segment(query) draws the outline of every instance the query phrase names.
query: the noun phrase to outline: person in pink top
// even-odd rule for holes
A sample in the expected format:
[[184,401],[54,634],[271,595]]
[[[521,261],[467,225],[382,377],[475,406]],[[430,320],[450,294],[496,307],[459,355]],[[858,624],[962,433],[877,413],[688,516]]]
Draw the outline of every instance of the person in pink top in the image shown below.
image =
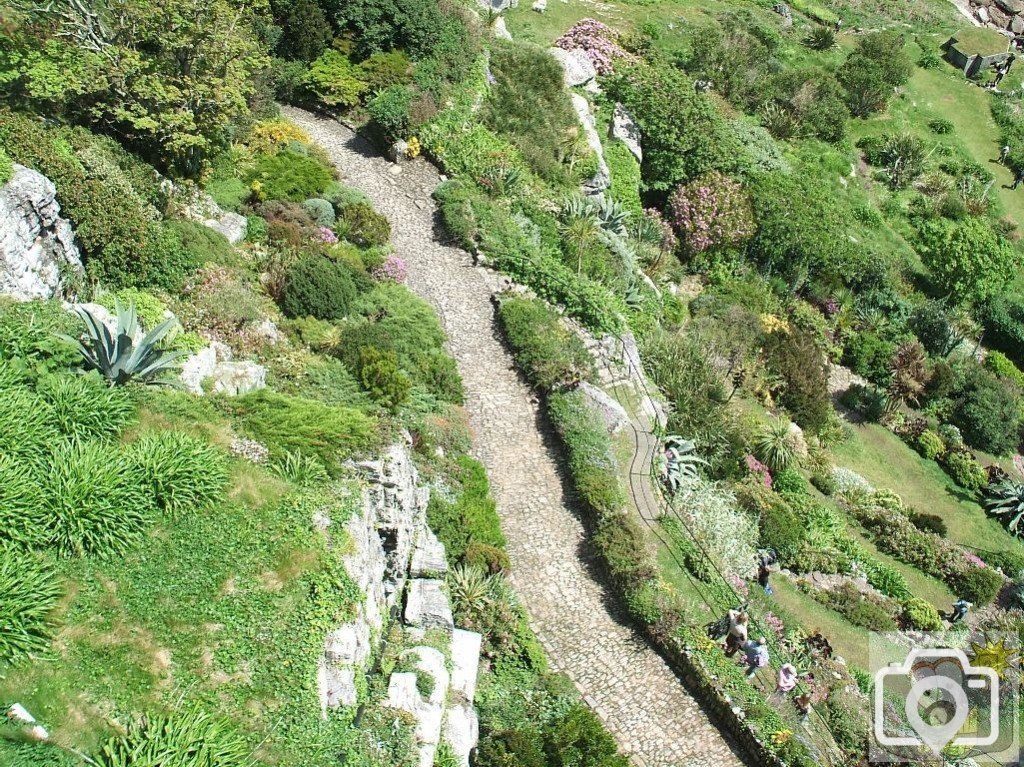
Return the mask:
[[793,690],[796,686],[798,675],[798,671],[792,664],[786,663],[778,670],[777,691],[780,693],[785,694]]

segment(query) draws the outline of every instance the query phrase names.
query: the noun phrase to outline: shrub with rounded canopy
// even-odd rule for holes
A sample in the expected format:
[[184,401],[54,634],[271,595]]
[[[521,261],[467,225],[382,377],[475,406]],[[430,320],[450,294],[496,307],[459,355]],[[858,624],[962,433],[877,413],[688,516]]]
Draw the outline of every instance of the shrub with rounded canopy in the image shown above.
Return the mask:
[[298,202],[320,195],[332,180],[332,171],[313,158],[287,149],[272,155],[259,158],[248,178],[249,183],[259,182],[261,198],[271,200],[283,200]]
[[984,219],[969,217],[960,221],[934,220],[927,223],[920,230],[920,248],[923,262],[928,268],[937,287],[949,296],[952,301],[963,303],[985,298],[995,294],[1010,280],[1018,263],[1016,252]]
[[366,247],[380,246],[386,244],[390,238],[391,232],[390,224],[387,218],[373,209],[371,205],[359,201],[346,206],[340,213],[340,223],[339,232],[344,234],[345,238],[358,245]]
[[751,204],[740,183],[717,171],[712,171],[674,189],[668,204],[668,219],[681,236],[685,247],[692,253],[698,253],[722,247],[740,244],[754,235],[755,225]]
[[310,316],[323,320],[335,320],[346,316],[356,295],[356,288],[348,267],[315,254],[301,258],[287,270],[281,298],[281,308],[288,317],[293,318]]

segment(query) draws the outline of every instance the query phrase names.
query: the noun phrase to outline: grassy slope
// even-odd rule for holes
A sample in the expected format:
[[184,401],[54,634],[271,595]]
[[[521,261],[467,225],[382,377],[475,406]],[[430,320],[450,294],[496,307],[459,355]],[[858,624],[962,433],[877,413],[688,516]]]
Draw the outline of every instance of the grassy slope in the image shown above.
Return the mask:
[[[228,501],[201,514],[191,515],[151,531],[144,545],[120,560],[74,560],[66,563],[67,589],[52,657],[29,665],[10,667],[0,676],[0,700],[18,700],[49,727],[57,744],[90,751],[110,733],[108,717],[133,713],[181,699],[200,700],[239,723],[261,755],[280,765],[310,766],[325,763],[316,743],[331,727],[321,720],[311,676],[323,641],[317,626],[311,625],[308,578],[322,568],[308,506],[281,498],[287,487],[265,471],[239,461]],[[347,515],[352,500],[344,500],[333,513],[340,519]]]
[[854,436],[833,448],[837,463],[861,474],[876,487],[893,489],[915,510],[941,516],[949,528],[949,538],[957,543],[985,550],[1024,550],[1024,545],[1012,537],[995,521],[987,517],[981,507],[949,478],[935,462],[925,460],[884,428],[877,425],[854,426]]

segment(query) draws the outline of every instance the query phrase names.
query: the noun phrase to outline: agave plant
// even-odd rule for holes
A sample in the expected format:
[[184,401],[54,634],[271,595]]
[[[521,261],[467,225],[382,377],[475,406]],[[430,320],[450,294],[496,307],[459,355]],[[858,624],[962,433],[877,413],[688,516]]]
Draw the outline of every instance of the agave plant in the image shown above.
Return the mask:
[[172,318],[164,321],[137,340],[141,330],[134,304],[125,308],[117,301],[115,307],[117,321],[116,333],[112,333],[105,323],[89,310],[81,306],[75,308],[75,312],[86,324],[86,337],[84,341],[64,335],[60,337],[77,345],[86,370],[96,370],[113,385],[123,385],[133,380],[148,384],[172,385],[166,376],[177,368],[176,360],[186,352],[168,352],[160,349],[159,344],[176,325],[176,320]]
[[990,514],[999,518],[1000,520],[1013,535],[1024,536],[1024,492],[1024,484],[1018,482],[1004,481],[990,490],[985,505]]
[[678,436],[672,435],[666,438],[664,453],[665,458],[663,480],[668,488],[673,494],[677,492],[685,480],[692,479],[699,477],[699,467],[708,463],[696,454],[696,445],[693,441],[684,439]]
[[471,565],[458,565],[449,573],[448,582],[453,606],[457,614],[466,615],[476,615],[488,606],[492,600],[494,589],[494,577],[487,574],[482,568]]
[[624,238],[627,233],[627,227],[631,214],[620,202],[602,196],[597,197],[593,207],[602,229],[607,232]]

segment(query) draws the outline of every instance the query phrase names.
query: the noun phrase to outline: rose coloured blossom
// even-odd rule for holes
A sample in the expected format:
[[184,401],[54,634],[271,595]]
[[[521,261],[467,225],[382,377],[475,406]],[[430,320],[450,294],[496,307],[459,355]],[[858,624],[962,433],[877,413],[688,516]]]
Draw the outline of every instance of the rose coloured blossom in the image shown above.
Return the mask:
[[681,236],[688,251],[692,253],[699,253],[720,247],[740,244],[751,237],[755,230],[755,220],[749,199],[738,182],[717,171],[713,171],[676,188],[669,200],[667,208],[667,218]]
[[334,231],[327,227],[323,226],[318,229],[319,236],[321,241],[328,244],[334,244],[338,242],[338,238]]
[[374,277],[380,281],[388,281],[398,283],[403,283],[407,276],[407,266],[404,260],[395,255],[389,255],[385,261],[374,269],[372,273]]
[[598,74],[605,75],[612,73],[614,62],[618,60],[635,60],[634,56],[623,49],[618,43],[618,33],[610,27],[594,19],[586,18],[574,25],[555,41],[554,45],[565,50],[581,50],[593,64]]

